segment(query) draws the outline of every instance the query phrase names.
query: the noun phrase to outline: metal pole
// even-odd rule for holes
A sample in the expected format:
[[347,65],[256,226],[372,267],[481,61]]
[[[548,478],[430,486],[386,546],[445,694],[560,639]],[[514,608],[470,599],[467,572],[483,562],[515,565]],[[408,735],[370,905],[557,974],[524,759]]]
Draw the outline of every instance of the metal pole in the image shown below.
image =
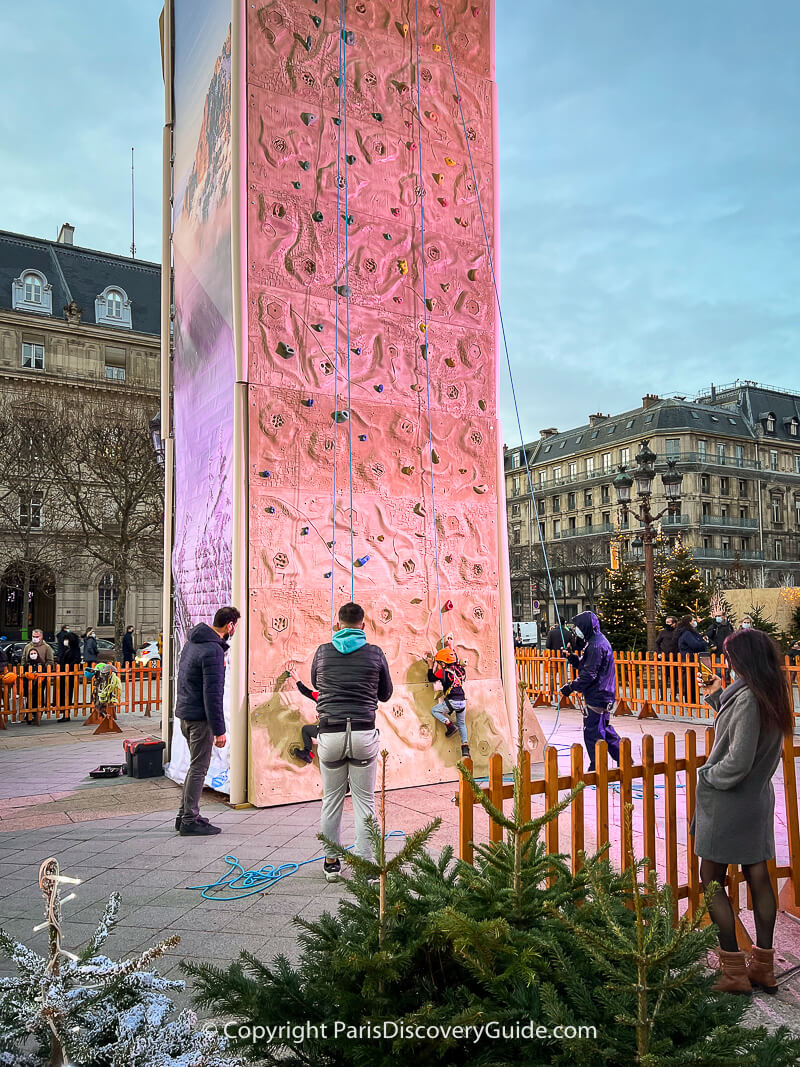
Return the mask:
[[643,510],[644,534],[643,538],[645,565],[645,589],[647,636],[647,647],[649,652],[655,652],[655,605],[653,535],[651,519],[648,505],[646,503]]

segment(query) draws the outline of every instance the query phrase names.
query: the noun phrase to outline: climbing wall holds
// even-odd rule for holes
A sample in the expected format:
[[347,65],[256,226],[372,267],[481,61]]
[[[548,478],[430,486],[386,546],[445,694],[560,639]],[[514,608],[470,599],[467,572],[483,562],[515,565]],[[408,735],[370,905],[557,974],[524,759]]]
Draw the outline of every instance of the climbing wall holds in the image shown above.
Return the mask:
[[309,127],[313,125],[317,122],[317,116],[311,113],[303,112],[305,113],[301,113],[301,118],[305,125]]
[[406,465],[401,468],[403,474],[409,476],[413,473],[414,469],[413,465]]
[[426,111],[425,115],[431,122],[436,123],[438,122],[438,114],[434,111]]
[[361,355],[362,351],[362,347],[351,347],[351,352],[356,355]]
[[382,393],[384,388],[383,384],[378,384],[373,387],[376,392],[378,393]]
[[445,359],[445,363],[449,368],[455,367],[455,359],[452,357],[446,357]]
[[476,6],[472,6],[471,11],[473,17],[478,17],[480,14],[480,8]]
[[332,418],[335,422],[339,423],[343,423],[347,421],[349,417],[349,412],[341,410],[332,412]]
[[473,268],[467,271],[467,275],[469,280],[473,282],[477,280],[478,274],[477,269]]
[[344,297],[349,298],[351,294],[351,291],[349,287],[345,285],[335,286],[335,290],[339,295]]
[[396,217],[399,217],[400,213],[400,209],[396,207],[392,207],[390,210],[392,215]]
[[271,472],[267,470],[264,470],[259,472],[259,476],[263,478],[270,478],[271,476]]
[[436,302],[434,298],[426,298],[425,303],[426,303],[426,307],[428,311],[433,311],[436,305]]
[[480,409],[480,410],[485,411],[486,409],[486,401],[482,399],[478,399],[478,405]]
[[473,486],[474,492],[480,495],[485,494],[488,490],[488,485],[484,484]]
[[316,28],[320,28],[322,23],[322,19],[318,16],[314,16],[310,16],[313,23]]
[[372,116],[377,122],[383,122],[383,118],[384,118],[383,114],[379,112],[374,112],[373,111]]
[[314,398],[304,398],[301,402],[303,405],[309,408],[313,406],[314,402]]
[[453,610],[453,604],[451,600],[447,600],[444,605],[442,605],[441,611],[444,613]]
[[443,197],[438,197],[440,198],[437,198],[441,206],[445,207],[449,206],[449,201],[447,198]]
[[265,510],[269,514],[275,514],[276,510],[274,506],[267,506]]
[[423,388],[422,385],[416,383],[411,385],[411,390],[415,392],[422,392]]
[[451,563],[453,559],[452,555],[446,555],[445,558],[445,562],[450,563]]
[[330,571],[324,573],[324,577],[327,579],[331,578],[332,574],[332,572]]
[[295,354],[294,348],[288,345],[283,342],[279,342],[276,350],[278,355],[285,359],[292,358]]
[[394,296],[392,301],[398,304],[402,304],[404,299],[400,296]]
[[343,221],[345,221],[346,225],[352,225],[353,221],[353,215],[346,215],[342,214],[341,217]]
[[416,151],[417,147],[416,143],[414,142],[406,142],[406,147],[411,151]]
[[437,185],[441,185],[444,179],[444,175],[441,173],[434,173],[433,178]]
[[347,30],[342,30],[342,37],[345,43],[346,44],[351,45],[355,43],[355,35],[353,31]]
[[313,44],[313,40],[310,35],[305,38],[304,45],[307,51],[310,52],[312,48]]
[[420,353],[423,359],[427,360],[427,345],[423,344],[420,347]]
[[426,513],[424,505],[418,502],[414,505],[413,512],[419,516],[424,517]]
[[397,262],[398,269],[401,275],[408,275],[408,264],[406,259],[399,259]]
[[356,161],[356,156],[351,154],[347,154],[345,158],[346,158],[346,162],[350,165],[354,164]]
[[426,333],[427,328],[425,323],[423,322],[422,322],[418,324],[418,328],[423,334]]
[[383,233],[383,238],[388,241],[392,241],[392,236],[391,234],[387,232],[388,233]]
[[414,598],[411,600],[411,604],[417,605],[423,602],[421,598]]
[[455,223],[464,228],[468,227],[468,222],[460,217],[455,217]]
[[385,540],[385,536],[381,534],[382,535],[378,535],[376,539],[380,542],[382,542]]
[[359,441],[364,442],[368,441],[367,440],[367,436],[366,434],[362,434],[360,435],[359,436]]
[[449,157],[445,157],[445,163],[446,165],[451,167],[456,166],[456,162]]
[[407,37],[409,30],[409,25],[404,23],[396,22],[395,21],[395,25],[398,31],[404,38]]
[[355,566],[361,567],[365,565],[370,559],[370,555],[366,555],[358,558],[355,562]]
[[440,457],[436,449],[431,449],[431,459],[432,463],[437,464],[440,462]]
[[299,165],[304,171],[308,171],[310,168],[310,162],[306,161],[300,161]]
[[319,223],[323,221],[323,214],[320,210],[316,210],[312,213],[311,217],[314,222]]
[[443,291],[443,292],[447,293],[452,285],[449,283],[440,283],[440,286]]
[[303,527],[302,526],[300,531],[301,535],[306,536],[309,534],[309,529],[308,525]]
[[298,181],[293,181],[292,184],[293,187],[298,190],[301,189],[301,183]]
[[337,127],[341,125],[341,120],[337,117],[332,117],[331,121],[332,121],[333,124],[337,126]]
[[441,45],[437,44],[433,44],[433,51],[437,53],[441,52]]
[[317,332],[322,332],[324,328],[323,324],[319,323],[311,324],[311,329]]

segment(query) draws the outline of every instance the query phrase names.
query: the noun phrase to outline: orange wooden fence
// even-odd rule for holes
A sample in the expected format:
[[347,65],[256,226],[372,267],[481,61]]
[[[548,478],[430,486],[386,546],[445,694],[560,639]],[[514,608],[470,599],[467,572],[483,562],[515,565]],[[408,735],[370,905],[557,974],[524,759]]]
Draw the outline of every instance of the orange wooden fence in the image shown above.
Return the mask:
[[139,712],[149,717],[153,711],[160,712],[161,700],[161,666],[146,666],[118,667],[122,688],[121,698],[112,715],[101,721],[93,707],[91,681],[85,678],[83,665],[62,668],[58,666],[42,672],[32,672],[20,666],[10,669],[8,673],[15,675],[12,683],[0,681],[0,729],[6,729],[6,720],[19,721],[28,714],[38,721],[47,720],[68,714],[71,719],[86,717],[86,725],[100,723],[96,732],[116,731],[113,721],[117,714]]
[[[617,715],[637,714],[640,719],[655,718],[667,720],[713,722],[714,710],[702,700],[697,683],[700,659],[714,670],[719,670],[724,683],[728,682],[726,661],[720,656],[693,656],[687,660],[650,653],[615,653],[618,702]],[[575,707],[575,697],[560,697],[559,688],[576,676],[562,653],[529,649],[516,649],[517,676],[525,685],[536,707],[558,701],[561,707]],[[791,684],[796,711],[796,729],[800,729],[800,663],[785,657],[785,668]]]
[[[664,734],[663,759],[655,761],[653,736],[646,734],[642,737],[641,763],[633,764],[630,738],[621,739],[619,767],[609,767],[606,741],[597,743],[595,772],[583,771],[584,749],[579,743],[571,745],[569,773],[559,773],[558,752],[553,746],[545,748],[544,777],[531,779],[529,753],[524,753],[522,804],[523,819],[530,818],[532,797],[543,796],[545,810],[557,804],[560,792],[571,790],[582,781],[588,788],[574,798],[569,808],[545,826],[545,840],[549,852],[569,852],[574,872],[580,867],[580,851],[593,852],[609,841],[612,847],[609,858],[622,870],[627,866],[631,846],[629,825],[624,817],[625,805],[634,804],[634,827],[639,826],[641,841],[633,849],[638,858],[646,858],[648,868],[656,871],[660,883],[672,886],[676,921],[679,901],[685,900],[693,913],[697,908],[701,897],[698,862],[688,830],[695,807],[697,771],[705,762],[713,744],[713,728],[705,730],[705,752],[699,755],[695,730],[684,732],[682,757],[677,754],[675,733]],[[795,759],[800,756],[800,745],[791,737],[785,740],[782,759],[783,777],[783,811],[777,796],[776,815],[784,817],[788,846],[788,863],[769,865],[780,908],[800,916],[800,826]],[[465,862],[473,863],[475,797],[463,776],[459,786],[459,855]],[[503,810],[503,801],[513,797],[513,784],[504,782],[502,755],[496,754],[490,758],[488,786],[483,790],[496,808]],[[734,907],[738,915],[742,875],[732,866],[728,875]],[[489,842],[503,841],[503,827],[489,819]],[[586,809],[593,802],[589,787],[594,787],[594,819]],[[685,834],[678,834],[679,819],[685,822]],[[685,796],[685,805],[677,802],[681,791]],[[611,817],[617,805],[618,823]],[[471,771],[471,759],[463,762]],[[779,891],[778,880],[786,880]]]

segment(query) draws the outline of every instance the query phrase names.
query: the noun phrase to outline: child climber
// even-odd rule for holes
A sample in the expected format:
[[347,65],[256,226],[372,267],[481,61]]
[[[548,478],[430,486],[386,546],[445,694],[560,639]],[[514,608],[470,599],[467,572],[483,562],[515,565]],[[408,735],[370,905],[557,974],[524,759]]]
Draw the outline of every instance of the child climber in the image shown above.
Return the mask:
[[461,737],[461,757],[470,757],[470,752],[465,721],[466,700],[463,685],[466,673],[464,665],[459,662],[456,653],[447,645],[434,654],[427,652],[425,657],[428,664],[428,681],[432,683],[440,682],[442,686],[442,699],[432,707],[432,715],[446,726],[445,736],[449,737],[458,730]]
[[[319,727],[318,722],[303,725],[301,731],[303,742],[303,747],[295,747],[290,750],[292,755],[308,764],[312,764],[313,758],[312,741],[318,737]],[[289,669],[288,674],[294,681],[301,694],[317,703],[319,692],[311,689],[304,684],[293,669]]]

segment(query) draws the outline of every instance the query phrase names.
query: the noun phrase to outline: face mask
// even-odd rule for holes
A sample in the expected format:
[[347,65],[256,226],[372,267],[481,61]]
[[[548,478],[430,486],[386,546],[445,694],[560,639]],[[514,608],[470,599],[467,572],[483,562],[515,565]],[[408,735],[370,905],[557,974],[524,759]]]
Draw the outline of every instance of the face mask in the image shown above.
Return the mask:
[[33,661],[37,661],[38,659],[38,655],[35,651],[31,651],[29,655],[30,660]]
[[34,644],[40,644],[42,639],[39,637],[33,637],[33,640],[32,638]]
[[673,631],[675,627],[674,628],[674,624],[669,623],[665,623],[665,628],[669,631]]
[[584,639],[584,635],[582,631],[578,626],[574,626],[574,631],[578,638],[583,639]]
[[69,642],[68,640],[64,640],[63,643],[64,647],[69,647]]
[[735,681],[737,677],[736,672],[732,670],[730,672],[730,677],[731,681]]
[[715,618],[715,622],[718,623],[722,623],[723,620],[722,617],[718,616],[716,617]]
[[696,629],[698,624],[696,620],[693,620],[690,625],[691,625],[692,628]]
[[749,622],[743,622],[742,625],[742,629],[747,629],[751,628],[752,624]]

